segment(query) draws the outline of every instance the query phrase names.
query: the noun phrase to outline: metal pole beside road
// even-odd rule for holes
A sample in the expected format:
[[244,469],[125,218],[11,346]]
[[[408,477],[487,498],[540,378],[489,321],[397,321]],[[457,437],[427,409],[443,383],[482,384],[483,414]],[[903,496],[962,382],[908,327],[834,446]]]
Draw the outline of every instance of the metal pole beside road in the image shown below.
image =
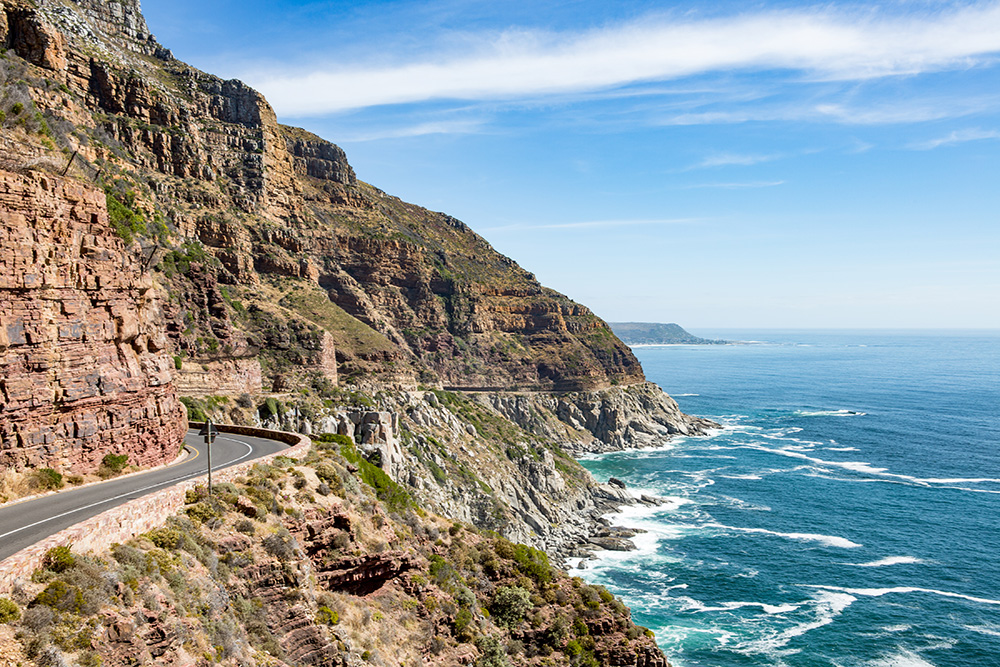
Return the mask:
[[208,493],[212,496],[212,444],[218,432],[217,428],[213,425],[210,419],[207,419],[204,426],[198,434],[204,436],[207,451],[208,477]]

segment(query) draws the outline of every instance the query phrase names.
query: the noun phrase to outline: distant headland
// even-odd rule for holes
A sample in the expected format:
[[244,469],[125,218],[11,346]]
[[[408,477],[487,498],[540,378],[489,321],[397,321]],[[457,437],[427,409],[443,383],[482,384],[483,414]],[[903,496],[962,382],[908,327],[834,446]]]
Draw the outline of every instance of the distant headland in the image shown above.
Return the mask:
[[706,345],[714,345],[727,344],[732,341],[700,338],[691,334],[677,324],[673,323],[619,322],[608,322],[614,334],[629,346],[642,345],[691,344]]

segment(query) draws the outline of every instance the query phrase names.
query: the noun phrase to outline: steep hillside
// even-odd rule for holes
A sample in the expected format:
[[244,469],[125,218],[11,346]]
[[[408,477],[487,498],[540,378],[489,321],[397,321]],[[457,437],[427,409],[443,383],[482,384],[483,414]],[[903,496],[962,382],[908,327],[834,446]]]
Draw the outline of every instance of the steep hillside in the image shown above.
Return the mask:
[[[224,81],[179,62],[150,36],[136,2],[41,1],[36,10],[25,0],[5,0],[0,38],[11,50],[4,60],[5,136],[22,160],[48,158],[61,167],[77,151],[70,173],[102,184],[119,204],[122,222],[136,236],[160,247],[154,261],[175,301],[169,339],[175,353],[194,363],[260,358],[265,389],[306,370],[325,377],[322,349],[332,346],[345,378],[376,375],[387,381],[412,385],[419,381],[463,388],[580,390],[643,381],[642,370],[633,355],[590,310],[547,288],[456,219],[402,201],[358,180],[340,148],[302,130],[279,125],[270,106],[257,92],[237,81]],[[306,298],[288,298],[291,289],[310,291]],[[318,311],[310,306],[324,296],[328,302]],[[22,100],[23,112],[13,113],[14,99]],[[362,324],[346,325],[345,313]],[[323,328],[334,337],[323,341]]]
[[[118,255],[140,272],[144,293],[122,295],[155,303],[155,317],[140,313],[145,338],[114,334],[132,384],[166,387],[168,372],[194,416],[209,414],[220,421],[267,424],[301,432],[332,431],[367,437],[346,420],[358,406],[393,415],[394,478],[421,490],[421,498],[440,510],[548,549],[564,549],[586,536],[584,528],[552,532],[548,526],[596,504],[594,482],[569,458],[559,465],[581,480],[572,493],[550,483],[540,451],[603,450],[655,443],[672,434],[700,434],[713,424],[683,414],[659,388],[646,383],[633,353],[588,309],[545,287],[457,219],[403,202],[357,179],[341,148],[303,130],[280,125],[262,96],[238,81],[223,81],[174,59],[149,33],[136,1],[0,0],[0,143],[3,168],[62,183],[52,172],[102,189]],[[95,467],[106,447],[78,440],[89,428],[66,420],[36,443],[63,466],[84,462]],[[37,400],[55,390],[53,378],[36,365],[29,380],[38,385]],[[30,419],[8,412],[5,439],[33,427]],[[180,413],[163,401],[135,418]],[[126,354],[132,347],[154,360],[133,369]],[[428,389],[472,391],[475,399]],[[169,424],[169,443],[177,440],[176,417]],[[488,483],[463,468],[493,474]],[[106,405],[103,420],[121,419]],[[137,450],[132,462],[154,461]],[[16,465],[40,460],[20,454]],[[440,472],[459,462],[443,482]],[[17,270],[1,265],[12,281]]]
[[0,665],[100,665],[122,667],[140,664],[260,666],[467,665],[506,667],[512,665],[668,667],[647,629],[635,626],[626,607],[601,587],[592,587],[550,566],[545,553],[416,509],[399,499],[389,504],[376,500],[375,491],[350,472],[358,454],[348,440],[318,446],[305,460],[275,459],[281,467],[259,465],[235,484],[218,485],[213,497],[203,487],[190,491],[185,512],[132,542],[113,546],[109,555],[82,557],[58,548],[49,553],[48,565],[9,598],[0,598]]

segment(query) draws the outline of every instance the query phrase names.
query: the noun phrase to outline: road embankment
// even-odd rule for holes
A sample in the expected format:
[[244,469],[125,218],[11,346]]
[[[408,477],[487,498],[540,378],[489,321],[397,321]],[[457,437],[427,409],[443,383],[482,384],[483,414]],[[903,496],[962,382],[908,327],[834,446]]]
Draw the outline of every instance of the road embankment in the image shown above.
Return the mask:
[[[0,593],[9,592],[21,582],[30,579],[32,573],[41,566],[46,553],[56,546],[71,546],[77,552],[101,551],[159,526],[183,507],[187,490],[207,482],[207,475],[195,472],[178,481],[171,480],[165,484],[149,486],[147,493],[106,510],[47,536],[41,531],[39,540],[0,561]],[[278,456],[303,457],[311,445],[310,438],[299,434],[242,426],[216,425],[221,433],[280,442],[288,447],[256,456],[245,455],[232,465],[219,469],[213,469],[213,482],[228,482],[243,474],[257,463],[268,463]],[[112,503],[123,496],[109,486],[106,500],[92,503],[95,507],[103,502]],[[29,508],[37,500],[27,503],[19,504],[19,508]],[[195,430],[204,424],[192,422],[189,426]]]

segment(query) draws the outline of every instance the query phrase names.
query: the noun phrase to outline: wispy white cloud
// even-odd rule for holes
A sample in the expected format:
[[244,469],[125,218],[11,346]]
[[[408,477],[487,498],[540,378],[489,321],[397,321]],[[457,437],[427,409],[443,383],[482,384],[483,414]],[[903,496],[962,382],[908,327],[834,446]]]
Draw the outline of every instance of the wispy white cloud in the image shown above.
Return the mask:
[[482,233],[493,232],[516,231],[545,230],[597,229],[632,226],[695,224],[704,222],[704,218],[672,218],[670,219],[630,219],[587,221],[562,223],[542,224],[519,223],[486,228],[477,231]]
[[909,147],[916,150],[929,150],[944,146],[973,141],[986,140],[1000,140],[1000,131],[971,128],[972,129],[957,130],[952,132],[946,136],[931,140],[922,142],[913,143]]
[[664,116],[656,122],[660,125],[693,125],[736,124],[750,122],[773,122],[777,121],[832,122],[845,125],[881,125],[915,123],[963,117],[977,114],[1000,106],[1000,96],[975,96],[962,99],[912,99],[901,105],[898,99],[890,102],[877,101],[866,105],[858,103],[811,103],[806,101],[777,104],[762,104],[752,108],[740,108],[717,111],[689,112]]
[[421,123],[404,127],[390,128],[354,135],[347,134],[339,140],[343,143],[357,143],[387,139],[394,139],[423,136],[438,134],[471,134],[481,132],[486,122],[478,120],[434,121]]
[[481,36],[482,47],[436,54],[421,62],[407,62],[394,65],[335,64],[302,74],[248,72],[245,77],[267,95],[280,114],[290,116],[316,115],[371,106],[445,99],[480,100],[511,99],[602,90],[638,83],[665,81],[702,73],[741,70],[783,69],[807,73],[811,77],[835,80],[855,80],[973,66],[1000,50],[1000,3],[968,5],[947,11],[904,16],[823,8],[810,10],[749,12],[726,18],[699,19],[651,17],[636,22],[576,34],[517,31]]
[[705,158],[691,168],[707,168],[725,166],[750,166],[779,159],[785,156],[778,154],[745,154],[723,153],[709,156]]
[[787,182],[783,180],[778,180],[774,181],[727,182],[694,184],[681,186],[677,189],[743,189],[766,188],[780,186]]

